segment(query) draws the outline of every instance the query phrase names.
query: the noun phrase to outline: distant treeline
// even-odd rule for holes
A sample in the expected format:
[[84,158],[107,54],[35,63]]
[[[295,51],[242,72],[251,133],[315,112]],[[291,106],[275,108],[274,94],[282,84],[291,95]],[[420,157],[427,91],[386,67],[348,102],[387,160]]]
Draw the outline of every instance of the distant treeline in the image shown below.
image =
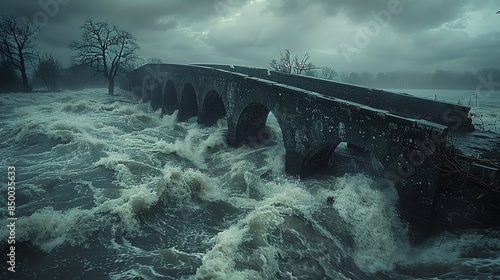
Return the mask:
[[[89,77],[95,76],[93,71],[91,69],[79,67],[75,65],[59,70],[56,89],[61,89],[78,90],[91,87],[105,87],[107,84],[104,78],[97,76],[89,79]],[[22,91],[23,89],[19,73],[15,67],[4,57],[0,55],[0,92]],[[34,88],[44,88],[46,87],[43,81],[33,73],[29,77]]]
[[500,90],[500,69],[492,68],[487,68],[481,69],[475,72],[456,72],[441,70],[437,70],[431,73],[411,71],[387,72],[380,72],[376,74],[365,72],[359,73],[355,72],[347,73],[339,73],[328,67],[323,67],[306,72],[306,75],[314,76],[353,84],[376,88],[422,89],[469,89],[473,90],[480,88],[486,90],[488,86],[494,87],[496,90]]

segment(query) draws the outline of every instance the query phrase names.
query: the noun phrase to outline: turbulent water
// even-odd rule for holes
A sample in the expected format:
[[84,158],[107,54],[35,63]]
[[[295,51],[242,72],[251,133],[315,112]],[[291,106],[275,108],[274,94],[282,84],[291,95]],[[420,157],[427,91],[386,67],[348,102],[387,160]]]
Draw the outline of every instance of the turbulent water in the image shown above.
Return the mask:
[[[321,175],[303,179],[287,176],[284,171],[284,148],[276,120],[270,117],[267,124],[273,133],[272,140],[261,146],[228,147],[226,143],[226,121],[221,119],[214,127],[202,127],[193,118],[187,122],[178,122],[175,114],[163,116],[130,96],[109,97],[100,88],[74,92],[0,95],[0,166],[4,173],[0,191],[1,216],[0,245],[4,248],[0,275],[1,279],[436,279],[492,279],[500,276],[500,234],[498,230],[445,232],[417,246],[410,245],[406,223],[399,218],[395,205],[398,199],[394,186],[377,176],[355,168],[340,177]],[[15,273],[7,271],[8,236],[7,195],[7,169],[10,165],[16,168],[16,186]],[[496,126],[496,111],[480,107]]]

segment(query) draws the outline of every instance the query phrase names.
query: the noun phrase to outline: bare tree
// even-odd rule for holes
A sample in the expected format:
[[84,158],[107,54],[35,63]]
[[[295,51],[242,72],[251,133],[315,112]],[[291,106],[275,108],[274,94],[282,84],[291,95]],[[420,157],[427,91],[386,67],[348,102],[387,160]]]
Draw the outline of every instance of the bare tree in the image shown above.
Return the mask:
[[8,58],[14,67],[19,70],[21,76],[24,89],[27,92],[31,91],[31,87],[29,84],[27,73],[27,62],[34,58],[35,56],[33,52],[34,47],[33,42],[35,35],[39,29],[37,26],[32,24],[27,21],[21,24],[20,25],[13,15],[2,15],[0,18],[0,51],[4,56]]
[[118,73],[132,70],[136,62],[139,58],[137,54],[139,47],[134,37],[127,31],[120,30],[115,26],[111,26],[105,22],[94,22],[88,18],[82,27],[83,33],[80,41],[73,41],[69,44],[70,49],[78,51],[78,55],[72,58],[75,63],[84,67],[90,67],[94,72],[93,77],[97,75],[102,74],[108,82],[108,94],[113,95],[115,78]]
[[162,64],[163,62],[160,58],[154,57],[152,58],[147,59],[147,63],[152,64]]
[[269,65],[270,69],[281,72],[288,73],[299,74],[303,74],[311,70],[316,69],[316,66],[308,61],[310,57],[307,53],[300,60],[296,55],[292,60],[290,52],[288,49],[285,52],[285,54],[281,53],[281,57],[279,62],[273,59]]
[[301,74],[307,71],[315,69],[316,67],[315,65],[309,62],[308,61],[310,57],[307,53],[306,53],[300,61],[297,56],[295,56],[293,65],[295,73],[296,74]]
[[274,59],[271,61],[270,66],[271,69],[277,71],[287,73],[292,73],[293,68],[292,63],[290,52],[288,49],[285,52],[285,54],[281,53],[281,57],[279,62],[278,62]]
[[322,67],[321,66],[321,70],[320,77],[326,79],[333,80],[337,80],[339,75],[338,74],[335,70],[330,67],[326,66]]
[[9,91],[13,89],[11,87],[15,84],[20,81],[19,78],[18,74],[15,69],[10,60],[4,55],[0,52],[0,90],[2,90]]
[[55,59],[54,59],[52,55],[45,55],[45,57],[39,59],[38,65],[35,68],[34,75],[42,81],[43,81],[49,91],[55,91],[59,89],[58,83],[62,70],[62,65]]

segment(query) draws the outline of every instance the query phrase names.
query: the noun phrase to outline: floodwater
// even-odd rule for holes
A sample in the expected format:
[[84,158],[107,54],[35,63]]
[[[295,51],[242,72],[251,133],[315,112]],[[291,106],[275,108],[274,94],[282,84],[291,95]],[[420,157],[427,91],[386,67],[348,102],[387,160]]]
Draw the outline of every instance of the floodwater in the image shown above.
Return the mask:
[[[267,124],[273,134],[272,140],[261,146],[231,148],[225,143],[226,123],[224,119],[211,127],[200,126],[195,119],[178,123],[176,114],[163,116],[129,95],[108,96],[103,88],[90,90],[37,94],[0,94],[0,161],[6,182],[8,166],[16,167],[15,273],[7,271],[6,256],[9,252],[7,211],[1,211],[0,241],[4,254],[0,279],[493,279],[500,276],[500,230],[472,230],[442,233],[418,245],[410,245],[407,224],[400,219],[395,205],[398,199],[394,186],[382,178],[357,170],[338,177],[324,175],[301,179],[290,177],[284,171],[284,149],[280,131],[275,119],[270,117]],[[488,98],[478,95],[478,105],[473,107],[473,112],[480,114],[487,130],[500,130],[499,122],[500,94],[490,92]],[[416,91],[408,93],[467,105],[471,92],[447,91]],[[7,209],[7,183],[0,186],[2,209]]]

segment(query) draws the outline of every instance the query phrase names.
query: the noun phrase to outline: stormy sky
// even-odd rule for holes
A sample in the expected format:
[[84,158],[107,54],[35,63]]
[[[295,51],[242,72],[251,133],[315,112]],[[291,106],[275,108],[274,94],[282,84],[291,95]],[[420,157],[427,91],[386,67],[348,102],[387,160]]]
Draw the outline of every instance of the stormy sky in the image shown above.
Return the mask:
[[458,71],[473,71],[485,67],[500,67],[500,14],[495,14],[500,8],[499,1],[441,0],[310,0],[104,0],[19,0],[0,2],[1,13],[14,15],[28,20],[42,27],[37,36],[37,50],[40,54],[51,53],[67,67],[73,52],[68,49],[69,41],[80,38],[81,32],[79,28],[85,20],[106,21],[132,33],[136,37],[141,48],[140,55],[146,59],[156,57],[166,62],[179,63],[222,63],[266,67],[272,58],[279,58],[281,52],[288,48],[295,55],[311,54],[310,61],[319,66],[329,66],[338,71],[378,72],[382,71],[412,70],[429,72],[439,69]]

